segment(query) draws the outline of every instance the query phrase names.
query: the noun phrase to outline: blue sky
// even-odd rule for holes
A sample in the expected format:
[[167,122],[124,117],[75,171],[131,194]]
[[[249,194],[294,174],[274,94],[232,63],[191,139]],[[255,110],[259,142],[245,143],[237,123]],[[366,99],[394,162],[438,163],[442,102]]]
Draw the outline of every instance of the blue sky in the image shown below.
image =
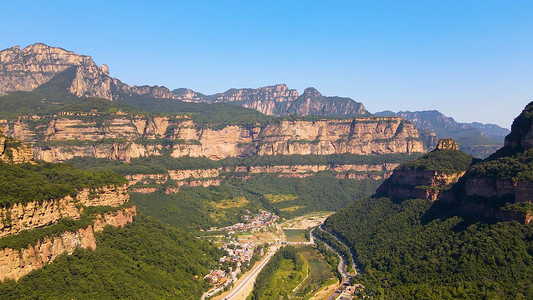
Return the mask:
[[129,84],[165,85],[171,89],[185,87],[207,94],[224,91],[230,88],[255,87],[284,83],[300,92],[311,85],[326,95],[347,96],[361,102],[372,112],[383,110],[421,110],[436,109],[460,121],[494,123],[507,127],[533,97],[533,1],[289,1],[217,1],[5,1],[2,5],[0,49],[40,42],[92,56],[97,64],[108,64],[112,75]]

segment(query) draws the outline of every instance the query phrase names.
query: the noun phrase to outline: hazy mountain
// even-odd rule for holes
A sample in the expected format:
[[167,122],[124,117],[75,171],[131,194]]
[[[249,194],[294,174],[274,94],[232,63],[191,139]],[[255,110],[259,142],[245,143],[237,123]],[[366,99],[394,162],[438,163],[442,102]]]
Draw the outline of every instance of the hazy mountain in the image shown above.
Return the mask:
[[[383,116],[399,116],[412,122],[419,129],[435,132],[438,137],[443,138],[451,137],[458,142],[462,150],[476,157],[486,157],[491,153],[503,146],[503,138],[511,131],[494,124],[468,123],[461,123],[457,122],[451,117],[446,116],[438,111],[434,110],[428,111],[417,111],[413,112],[407,111],[402,111],[395,113],[391,111],[385,111],[374,113],[374,115]],[[430,149],[436,145],[428,145]]]

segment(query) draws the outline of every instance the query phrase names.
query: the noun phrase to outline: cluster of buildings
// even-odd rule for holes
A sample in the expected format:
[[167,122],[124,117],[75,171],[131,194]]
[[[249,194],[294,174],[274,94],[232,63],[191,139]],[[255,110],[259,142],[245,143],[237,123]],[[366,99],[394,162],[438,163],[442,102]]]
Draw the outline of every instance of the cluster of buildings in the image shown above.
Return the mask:
[[230,261],[237,262],[238,268],[242,262],[249,261],[252,257],[255,248],[254,244],[250,242],[246,243],[231,242],[230,244],[226,244],[221,248],[227,251],[229,255],[224,257],[220,258],[220,262],[222,263],[226,261]]
[[232,280],[231,275],[222,270],[213,270],[205,277],[209,279],[209,282],[212,286],[217,287],[222,287],[226,285],[226,284]]
[[226,231],[231,234],[232,233],[243,231],[249,231],[253,232],[258,230],[264,227],[270,226],[274,226],[279,218],[280,217],[270,212],[262,211],[258,214],[252,215],[247,215],[243,216],[244,223],[237,223],[233,225],[218,229],[219,230]]

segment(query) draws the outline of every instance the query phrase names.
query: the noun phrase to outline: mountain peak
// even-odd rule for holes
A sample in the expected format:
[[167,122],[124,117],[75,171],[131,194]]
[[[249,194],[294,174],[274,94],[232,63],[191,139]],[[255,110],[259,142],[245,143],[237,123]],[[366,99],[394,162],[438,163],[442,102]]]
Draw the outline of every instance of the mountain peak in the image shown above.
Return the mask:
[[309,87],[305,89],[303,94],[304,96],[315,97],[322,97],[322,95],[318,90],[313,87]]

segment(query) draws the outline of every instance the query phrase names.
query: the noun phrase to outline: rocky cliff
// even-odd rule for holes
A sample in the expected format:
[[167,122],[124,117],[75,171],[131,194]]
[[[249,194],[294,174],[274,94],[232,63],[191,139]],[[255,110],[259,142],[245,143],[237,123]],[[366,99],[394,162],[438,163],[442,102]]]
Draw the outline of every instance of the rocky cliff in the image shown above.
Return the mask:
[[327,116],[344,116],[369,115],[369,113],[362,104],[349,98],[335,97],[328,97],[324,96],[314,88],[307,88],[301,96],[295,89],[289,89],[284,83],[272,86],[262,87],[255,89],[231,89],[226,92],[207,96],[193,91],[189,89],[177,89],[172,92],[176,99],[188,102],[228,103],[254,109],[266,115],[281,116],[295,115],[306,116],[316,115]]
[[33,160],[33,151],[31,147],[3,134],[3,132],[0,128],[0,161],[8,163],[19,163],[28,162]]
[[72,254],[77,247],[95,249],[96,247],[96,241],[94,233],[102,230],[106,226],[121,227],[133,221],[133,217],[137,214],[134,205],[133,207],[122,209],[118,211],[99,215],[95,219],[94,224],[85,228],[81,228],[74,232],[67,231],[55,236],[46,237],[34,244],[21,249],[4,248],[0,250],[0,281],[7,279],[17,280],[34,270],[41,268],[55,259],[62,254]]
[[132,158],[161,154],[164,149],[168,149],[173,157],[189,156],[194,157],[205,157],[216,160],[228,157],[259,155],[270,155],[315,154],[322,155],[347,153],[358,154],[412,153],[425,151],[417,131],[412,124],[397,117],[339,119],[280,121],[272,122],[265,125],[229,125],[222,127],[213,127],[197,124],[191,119],[183,116],[173,117],[148,117],[136,115],[112,114],[67,114],[45,117],[22,118],[4,123],[6,134],[26,142],[34,144],[35,157],[47,161],[60,162],[79,156],[99,157],[127,161]]
[[129,200],[129,195],[126,190],[126,186],[116,187],[103,187],[97,190],[92,190],[86,189],[79,191],[76,197],[67,196],[60,199],[46,199],[39,201],[35,201],[23,204],[17,203],[9,207],[0,208],[0,237],[8,235],[16,234],[24,230],[30,230],[55,224],[61,219],[66,218],[79,219],[83,211],[83,207],[94,206],[107,206],[116,207],[121,205]]
[[[435,150],[414,161],[403,164],[378,188],[376,194],[399,199],[410,199],[415,198],[428,199],[434,201],[438,199],[444,192],[448,190],[464,175],[466,170],[472,161],[472,157],[470,157],[458,150],[458,145],[453,139],[440,139]],[[454,160],[462,163],[458,164],[447,161]]]
[[[533,200],[533,177],[530,171],[533,164],[533,102],[528,104],[519,116],[515,119],[511,128],[511,132],[505,139],[505,146],[487,159],[471,167],[461,181],[462,185],[458,187],[459,191],[456,201],[471,209],[475,206],[480,213],[487,214],[478,208],[482,205],[487,210],[495,211],[491,214],[500,219],[506,219],[510,215],[522,213],[520,219],[528,220],[527,216],[533,215],[533,211],[524,206],[518,212],[512,211],[513,207],[518,207],[522,204],[531,204]],[[523,213],[527,213],[524,219]]]
[[307,116],[311,115],[340,116],[368,115],[369,114],[361,103],[348,98],[322,96],[316,89],[307,88],[301,96],[296,90],[291,90],[284,84],[253,89],[231,89],[225,92],[207,96],[185,88],[177,89],[172,92],[165,87],[153,86],[130,86],[109,75],[109,68],[105,65],[97,66],[90,56],[82,55],[57,47],[53,47],[38,43],[21,49],[17,46],[0,51],[0,96],[16,91],[31,91],[52,81],[61,82],[61,89],[79,97],[95,97],[113,100],[123,100],[141,95],[157,98],[169,98],[189,102],[228,103],[254,109],[265,114],[278,116],[295,115]]
[[117,79],[109,76],[109,68],[105,65],[97,66],[90,56],[82,55],[56,47],[51,47],[41,43],[37,43],[21,49],[17,46],[0,51],[0,96],[13,91],[31,91],[49,81],[56,75],[68,79],[67,91],[79,97],[97,97],[112,100],[117,99],[125,95],[147,95],[159,98],[173,98],[172,94],[166,87],[128,86]]

